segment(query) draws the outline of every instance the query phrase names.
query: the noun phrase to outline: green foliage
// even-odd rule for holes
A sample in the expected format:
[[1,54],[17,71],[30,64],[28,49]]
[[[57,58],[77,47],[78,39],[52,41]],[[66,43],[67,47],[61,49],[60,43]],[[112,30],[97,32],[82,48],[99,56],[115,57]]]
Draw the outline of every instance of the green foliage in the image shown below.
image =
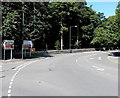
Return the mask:
[[95,29],[94,33],[94,37],[91,43],[95,45],[97,45],[101,47],[112,47],[117,46],[120,38],[120,35],[118,31],[118,27],[116,21],[116,16],[111,16],[104,21],[103,22],[100,26]]
[[119,1],[117,6],[116,11],[117,22],[120,27],[120,1]]
[[6,6],[2,6],[3,13],[1,14],[3,15],[2,20],[3,21],[2,26],[2,35],[6,37],[4,38],[14,39],[15,40],[17,36],[18,39],[18,33],[15,33],[18,31],[19,33],[18,28],[18,26],[20,22],[19,19],[20,15],[19,14],[16,10],[11,11],[11,8],[7,6],[14,5],[13,3],[9,3],[11,4],[7,4]]
[[76,41],[74,45],[75,50],[76,49],[79,49],[81,46],[81,41],[76,42],[78,41]]
[[117,7],[116,10],[116,14],[115,16],[111,16],[106,19],[103,20],[102,24],[97,27],[94,32],[94,37],[91,43],[95,45],[97,45],[101,47],[119,47],[120,49],[120,28],[119,30],[120,26],[120,2],[119,2]]
[[58,39],[55,43],[55,48],[56,50],[60,50],[60,41]]
[[[64,47],[68,48],[69,46],[69,30],[70,26],[74,26],[77,25],[77,28],[73,28],[71,29],[72,39],[72,48],[76,48],[90,46],[90,43],[94,36],[94,31],[97,26],[103,22],[101,21],[105,18],[104,17],[103,13],[97,13],[91,8],[93,7],[88,7],[86,6],[86,2],[53,2],[49,3],[47,2],[23,2],[25,3],[19,2],[4,2],[3,4],[2,2],[3,12],[3,27],[2,25],[3,33],[3,39],[13,39],[18,42],[18,46],[20,41],[21,43],[23,39],[26,40],[32,40],[34,44],[34,48],[41,49],[45,48],[46,44],[48,45],[48,49],[54,49],[56,46],[56,49],[60,49],[60,45],[58,41],[61,37],[61,33],[63,35],[64,43]],[[108,25],[103,28],[110,28],[109,26],[110,22]],[[79,42],[80,43],[76,43],[76,38]],[[108,24],[104,22],[103,24]],[[24,20],[24,25],[23,23]]]

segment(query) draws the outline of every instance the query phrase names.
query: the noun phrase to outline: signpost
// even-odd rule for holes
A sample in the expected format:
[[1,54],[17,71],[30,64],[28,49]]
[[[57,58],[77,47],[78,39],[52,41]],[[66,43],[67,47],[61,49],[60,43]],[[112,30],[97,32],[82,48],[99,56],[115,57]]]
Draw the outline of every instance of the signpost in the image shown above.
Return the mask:
[[14,40],[5,40],[3,41],[4,53],[4,61],[5,59],[5,51],[7,50],[11,50],[10,59],[14,58],[12,56],[13,53],[12,52],[14,48]]
[[24,49],[25,51],[25,57],[26,55],[26,50],[30,50],[30,57],[31,55],[31,50],[33,46],[33,45],[32,41],[27,40],[23,40],[22,51],[22,60],[24,56]]

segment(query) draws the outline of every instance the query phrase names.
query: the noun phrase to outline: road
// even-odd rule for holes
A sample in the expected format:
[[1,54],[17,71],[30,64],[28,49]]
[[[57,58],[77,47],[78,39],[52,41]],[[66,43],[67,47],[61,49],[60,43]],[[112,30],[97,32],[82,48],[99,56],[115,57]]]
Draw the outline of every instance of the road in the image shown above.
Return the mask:
[[[118,96],[118,58],[113,58],[108,56],[108,52],[95,51],[93,52],[73,53],[69,54],[61,54],[55,55],[52,57],[48,57],[41,59],[24,60],[20,62],[18,60],[17,62],[3,63],[3,72],[2,72],[4,77],[2,79],[2,92],[3,96]],[[11,68],[9,67],[12,66]]]

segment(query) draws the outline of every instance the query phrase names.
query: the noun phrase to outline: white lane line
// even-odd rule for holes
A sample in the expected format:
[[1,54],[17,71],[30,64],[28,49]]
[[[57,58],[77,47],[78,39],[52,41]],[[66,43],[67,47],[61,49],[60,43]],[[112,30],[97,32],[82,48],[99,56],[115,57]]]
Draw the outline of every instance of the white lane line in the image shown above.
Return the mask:
[[25,65],[21,65],[19,66],[12,70],[17,70],[21,67]]
[[103,68],[99,68],[96,70],[103,71],[105,70]]
[[10,82],[10,85],[14,84],[12,83],[14,82]]
[[101,60],[101,57],[97,58],[100,60]]
[[9,89],[11,89],[12,85],[9,85]]
[[11,96],[11,94],[8,94],[8,96]]
[[97,66],[93,66],[91,67],[96,68],[96,70],[100,71],[104,71],[104,69]]
[[78,62],[77,58],[76,61],[77,62]]
[[13,83],[14,78],[12,78],[11,80]]
[[38,61],[36,60],[37,61],[28,62],[17,67],[16,70],[17,70],[11,79],[10,83],[9,83],[8,96],[11,96],[12,88],[13,82],[16,76],[20,71],[20,70],[34,62]]
[[8,94],[12,93],[11,92],[10,88],[8,91]]
[[91,58],[89,59],[93,59],[95,58]]

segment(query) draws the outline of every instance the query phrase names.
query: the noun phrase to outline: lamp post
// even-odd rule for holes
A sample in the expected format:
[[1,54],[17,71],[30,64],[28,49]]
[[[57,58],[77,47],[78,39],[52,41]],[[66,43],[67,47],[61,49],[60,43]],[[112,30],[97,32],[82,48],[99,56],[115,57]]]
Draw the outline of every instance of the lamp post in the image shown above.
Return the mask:
[[70,26],[69,35],[69,49],[71,49],[71,28],[73,27],[77,27],[77,25],[73,26]]

